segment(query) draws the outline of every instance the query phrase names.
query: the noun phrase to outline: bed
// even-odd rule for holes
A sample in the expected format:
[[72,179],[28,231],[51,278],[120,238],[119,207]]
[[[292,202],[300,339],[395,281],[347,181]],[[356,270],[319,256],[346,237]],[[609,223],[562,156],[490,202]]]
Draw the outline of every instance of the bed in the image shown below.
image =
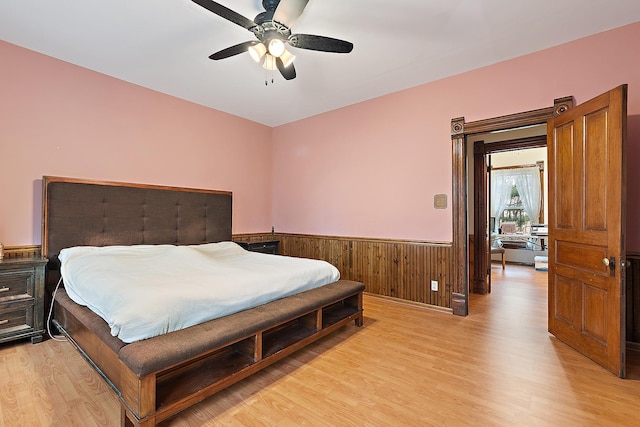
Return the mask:
[[[145,337],[133,336],[121,339],[108,322],[90,308],[75,301],[74,291],[68,292],[63,285],[55,292],[53,324],[70,341],[116,393],[121,403],[121,426],[153,426],[351,322],[361,327],[363,319],[362,296],[364,284],[345,280],[334,280],[288,295],[275,297],[217,317]],[[171,251],[216,251],[222,246],[243,259],[248,255],[281,258],[277,255],[251,254],[231,242],[232,196],[230,192],[84,180],[46,176],[43,180],[43,255],[48,258],[47,290],[54,288],[61,276],[61,265],[68,262],[71,251],[110,251],[114,248],[148,248],[152,251],[165,246]],[[157,273],[161,275],[168,271],[166,258],[158,258]],[[90,276],[84,281],[99,288],[109,283]],[[105,263],[103,276],[116,268]],[[170,251],[170,261],[182,259]]]

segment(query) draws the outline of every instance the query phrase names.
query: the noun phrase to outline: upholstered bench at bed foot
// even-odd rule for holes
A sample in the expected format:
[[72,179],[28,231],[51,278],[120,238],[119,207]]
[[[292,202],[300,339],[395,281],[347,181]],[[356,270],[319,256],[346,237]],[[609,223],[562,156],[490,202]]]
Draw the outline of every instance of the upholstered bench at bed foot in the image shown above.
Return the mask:
[[361,283],[341,280],[337,282],[220,318],[151,339],[135,342],[122,347],[119,352],[120,359],[138,376],[143,376],[166,368],[211,350],[248,337],[277,325],[284,323],[361,291],[365,288]]
[[94,354],[84,354],[90,362],[102,370],[102,374],[122,399],[123,425],[152,425],[165,419],[261,369],[352,321],[361,327],[363,319],[362,294],[364,287],[363,283],[341,280],[331,284],[168,334],[127,344],[111,336],[107,324],[91,311],[72,302],[63,290],[56,295],[56,322],[63,331],[82,340],[81,347],[95,349]]

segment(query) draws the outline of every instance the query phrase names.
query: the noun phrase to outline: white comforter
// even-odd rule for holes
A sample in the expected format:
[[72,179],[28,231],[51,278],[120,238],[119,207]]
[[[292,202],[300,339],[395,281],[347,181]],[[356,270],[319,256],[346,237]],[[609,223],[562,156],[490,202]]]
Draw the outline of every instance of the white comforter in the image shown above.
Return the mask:
[[128,343],[170,332],[230,314],[339,280],[339,272],[333,265],[323,261],[264,254],[247,251],[233,242],[216,243],[190,246],[152,245],[94,247],[75,247],[62,250],[59,255],[64,286],[70,298],[77,303],[88,307],[108,323],[113,335]]

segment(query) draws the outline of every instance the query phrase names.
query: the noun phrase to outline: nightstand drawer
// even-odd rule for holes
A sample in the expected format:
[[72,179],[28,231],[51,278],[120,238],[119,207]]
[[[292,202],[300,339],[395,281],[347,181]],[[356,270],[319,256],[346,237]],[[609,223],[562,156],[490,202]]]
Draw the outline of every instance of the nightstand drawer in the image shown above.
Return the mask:
[[235,242],[245,249],[249,251],[271,254],[279,254],[279,241],[259,241],[255,242]]
[[33,304],[21,307],[16,307],[5,310],[0,310],[0,340],[4,334],[12,334],[27,331],[33,329]]
[[25,338],[31,338],[32,343],[42,342],[44,329],[44,276],[47,260],[43,258],[18,258],[0,259],[0,343]]
[[3,302],[32,297],[34,294],[34,268],[24,268],[10,271],[4,271],[0,272],[0,302]]

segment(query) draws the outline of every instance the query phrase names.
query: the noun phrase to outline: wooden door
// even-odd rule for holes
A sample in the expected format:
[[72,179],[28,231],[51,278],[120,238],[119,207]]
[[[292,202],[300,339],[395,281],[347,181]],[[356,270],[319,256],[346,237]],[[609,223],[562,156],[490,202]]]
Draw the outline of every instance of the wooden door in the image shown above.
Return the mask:
[[549,197],[549,276],[548,327],[550,333],[620,377],[625,376],[624,268],[625,198],[626,176],[623,152],[626,135],[626,104],[627,86],[623,85],[574,108],[548,121]]

